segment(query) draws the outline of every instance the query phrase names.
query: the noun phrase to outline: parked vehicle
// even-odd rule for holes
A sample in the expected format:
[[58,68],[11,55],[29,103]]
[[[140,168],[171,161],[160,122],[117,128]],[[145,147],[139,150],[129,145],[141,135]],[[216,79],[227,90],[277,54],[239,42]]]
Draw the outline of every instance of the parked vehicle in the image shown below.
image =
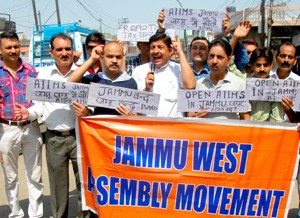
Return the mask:
[[88,34],[95,31],[78,25],[78,23],[69,23],[67,24],[56,24],[44,25],[40,26],[40,30],[34,30],[32,36],[29,49],[29,61],[37,70],[41,67],[53,65],[54,62],[50,54],[50,40],[53,35],[61,32],[70,35],[72,38],[74,43],[73,47],[74,51],[80,51],[81,55],[79,59],[76,63],[81,64],[87,59],[87,54],[85,48],[85,41]]

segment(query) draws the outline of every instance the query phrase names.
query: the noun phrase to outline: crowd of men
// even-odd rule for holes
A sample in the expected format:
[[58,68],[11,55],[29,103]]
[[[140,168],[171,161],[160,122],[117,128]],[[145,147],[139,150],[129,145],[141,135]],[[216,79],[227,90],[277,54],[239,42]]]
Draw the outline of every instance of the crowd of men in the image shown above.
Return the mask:
[[[248,110],[240,113],[209,112],[205,110],[183,113],[177,111],[177,89],[217,90],[246,90],[246,79],[250,77],[300,80],[300,76],[291,71],[296,62],[296,47],[291,43],[284,43],[280,45],[275,56],[278,68],[272,71],[273,53],[266,48],[259,48],[255,40],[246,38],[251,28],[250,22],[241,22],[233,33],[230,33],[230,20],[227,16],[223,22],[223,35],[210,42],[204,37],[195,37],[189,47],[190,64],[185,54],[179,37],[172,40],[163,30],[164,12],[162,9],[157,20],[159,28],[156,34],[150,37],[149,42],[138,42],[137,45],[141,53],[134,59],[126,61],[126,53],[123,44],[116,41],[107,43],[101,33],[97,32],[91,33],[86,40],[86,49],[88,53],[88,60],[80,66],[75,64],[72,38],[64,33],[58,33],[52,36],[50,53],[54,60],[54,65],[42,69],[38,74],[32,66],[20,60],[20,45],[17,33],[5,32],[0,35],[0,50],[1,54],[0,71],[0,158],[5,178],[5,188],[9,206],[11,210],[9,217],[24,217],[24,212],[20,206],[18,196],[19,189],[18,176],[18,161],[20,148],[22,149],[25,162],[25,171],[29,196],[28,217],[43,217],[43,203],[42,196],[43,190],[41,153],[43,144],[38,121],[40,117],[47,128],[45,136],[47,166],[49,175],[52,216],[56,218],[68,217],[69,163],[71,161],[79,195],[78,210],[78,217],[97,217],[91,212],[82,210],[76,147],[75,124],[76,117],[100,114],[109,115],[137,116],[138,114],[121,104],[115,110],[101,107],[91,108],[74,101],[71,105],[46,102],[33,102],[26,99],[26,84],[27,78],[34,77],[62,81],[80,82],[88,84],[91,82],[152,92],[161,95],[157,117],[181,117],[188,116],[198,118],[231,119],[278,122],[299,122],[299,114],[293,110],[293,101],[287,97],[282,98],[282,102],[272,102],[254,101],[250,102]],[[176,61],[171,59],[175,55]]]

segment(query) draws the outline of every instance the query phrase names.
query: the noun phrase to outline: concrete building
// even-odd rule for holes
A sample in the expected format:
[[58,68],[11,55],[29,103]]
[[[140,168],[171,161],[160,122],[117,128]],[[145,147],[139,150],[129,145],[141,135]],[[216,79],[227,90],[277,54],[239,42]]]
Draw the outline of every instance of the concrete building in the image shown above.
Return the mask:
[[[273,5],[272,13],[270,15],[270,5],[266,5],[265,10],[265,45],[268,45],[267,42],[269,28],[268,25],[268,18],[272,17],[273,23],[271,29],[271,39],[270,44],[272,47],[276,47],[284,41],[288,41],[292,42],[292,37],[300,33],[300,6],[288,6],[284,3],[281,4]],[[229,13],[231,18],[231,26],[234,30],[239,23],[239,22],[243,20],[250,20],[252,27],[249,37],[255,38],[261,47],[261,11],[260,7],[253,7],[251,8],[247,8],[240,11],[236,11],[231,9]]]
[[[10,16],[8,21],[6,18],[0,17],[0,32],[7,31],[16,31],[16,27],[15,22],[11,21],[10,20]],[[0,15],[1,17],[1,13]]]

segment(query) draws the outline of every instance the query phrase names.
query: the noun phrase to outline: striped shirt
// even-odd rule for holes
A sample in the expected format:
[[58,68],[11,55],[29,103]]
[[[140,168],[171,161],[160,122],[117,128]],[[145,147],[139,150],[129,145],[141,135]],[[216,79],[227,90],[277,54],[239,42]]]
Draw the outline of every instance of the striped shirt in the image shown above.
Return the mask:
[[16,77],[14,78],[7,69],[5,65],[1,59],[0,62],[0,118],[8,120],[14,120],[15,116],[14,111],[15,103],[21,104],[27,108],[31,106],[32,102],[26,99],[26,85],[28,77],[36,77],[37,73],[34,68],[30,64],[22,62],[19,58],[20,65],[16,73]]
[[133,71],[136,67],[141,65],[141,61],[140,54],[138,55],[134,58],[132,59],[126,60],[126,70],[128,74],[129,75],[131,76]]

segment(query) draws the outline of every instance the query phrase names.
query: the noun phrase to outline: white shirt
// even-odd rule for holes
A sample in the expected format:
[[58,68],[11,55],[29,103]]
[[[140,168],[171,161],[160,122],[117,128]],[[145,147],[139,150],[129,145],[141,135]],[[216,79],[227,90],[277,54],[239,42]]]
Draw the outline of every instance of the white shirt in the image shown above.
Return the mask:
[[[285,78],[285,80],[290,79],[296,80],[300,80],[300,76],[295,73],[291,71],[288,77]],[[277,70],[272,70],[270,73],[270,78],[277,79],[279,79],[277,74]]]
[[[154,84],[153,88],[151,92],[158,94],[160,94],[160,99],[157,117],[183,117],[183,114],[181,112],[177,112],[177,97],[178,99],[177,90],[182,87],[181,69],[179,64],[171,61],[170,61],[165,65],[159,69],[155,69],[154,74]],[[149,71],[151,71],[151,62],[144,64],[137,67],[133,70],[132,75],[136,82],[138,86],[138,90],[145,90],[145,79]]]
[[[75,128],[76,115],[74,110],[72,106],[67,104],[63,104],[48,102],[35,102],[35,105],[29,109],[30,116],[37,115],[42,115],[42,120],[46,125],[48,129],[52,130],[63,131],[70,130]],[[67,81],[72,72],[77,69],[77,65],[73,64],[70,70],[66,75],[62,75],[57,68],[56,65],[51,66],[42,68],[39,73],[37,78],[42,79],[61,81]]]

